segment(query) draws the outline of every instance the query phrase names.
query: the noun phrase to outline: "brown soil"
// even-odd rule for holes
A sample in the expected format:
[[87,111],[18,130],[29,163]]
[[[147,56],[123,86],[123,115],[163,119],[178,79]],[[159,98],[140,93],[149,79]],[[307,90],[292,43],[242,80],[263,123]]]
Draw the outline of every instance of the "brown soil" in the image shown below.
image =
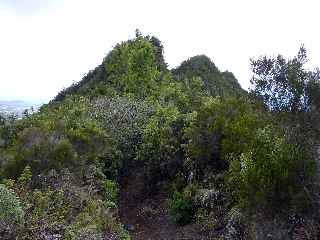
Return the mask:
[[196,240],[215,239],[213,236],[209,237],[208,234],[200,234],[195,225],[188,225],[183,227],[176,225],[168,213],[166,205],[166,201],[167,197],[165,193],[159,193],[148,196],[144,188],[142,171],[135,171],[135,173],[123,179],[120,194],[119,208],[120,210],[120,217],[122,222],[130,232],[132,239],[137,240],[171,240],[175,239],[182,240]]

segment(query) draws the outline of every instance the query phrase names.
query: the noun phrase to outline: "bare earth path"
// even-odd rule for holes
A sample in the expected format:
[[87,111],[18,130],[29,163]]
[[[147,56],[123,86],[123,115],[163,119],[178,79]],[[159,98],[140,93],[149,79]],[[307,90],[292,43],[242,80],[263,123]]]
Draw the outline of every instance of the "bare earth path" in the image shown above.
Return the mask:
[[160,193],[152,196],[147,196],[147,195],[144,189],[142,171],[135,171],[135,173],[123,179],[120,194],[119,206],[120,212],[120,216],[122,223],[128,228],[133,240],[171,240],[175,239],[182,240],[188,240],[215,239],[205,236],[201,236],[197,231],[195,225],[189,225],[182,227],[176,225],[169,215],[165,207],[166,201],[166,196]]

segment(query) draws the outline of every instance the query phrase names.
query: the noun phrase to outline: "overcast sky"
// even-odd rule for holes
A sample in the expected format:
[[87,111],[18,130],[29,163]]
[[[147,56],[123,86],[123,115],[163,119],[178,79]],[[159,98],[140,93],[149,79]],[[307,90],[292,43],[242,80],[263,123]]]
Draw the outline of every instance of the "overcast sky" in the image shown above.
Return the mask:
[[136,27],[144,34],[155,35],[161,40],[165,48],[165,58],[170,67],[175,67],[189,57],[200,54],[205,54],[211,58],[220,70],[231,70],[244,88],[248,88],[251,75],[250,70],[249,59],[264,54],[271,55],[279,53],[289,57],[296,54],[300,45],[304,43],[309,53],[310,67],[320,66],[319,6],[318,1],[270,0],[198,0],[194,1],[182,0],[158,1],[146,0],[1,0],[0,2],[0,99],[48,100],[55,96],[63,87],[67,87],[74,81],[79,81],[85,73],[97,66],[116,43],[126,40],[134,36]]

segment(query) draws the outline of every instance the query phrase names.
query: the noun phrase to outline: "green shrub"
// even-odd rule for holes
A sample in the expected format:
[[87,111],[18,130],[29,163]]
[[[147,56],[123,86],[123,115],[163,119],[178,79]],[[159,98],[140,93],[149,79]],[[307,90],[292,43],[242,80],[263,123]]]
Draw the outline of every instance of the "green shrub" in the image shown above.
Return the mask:
[[181,130],[183,124],[181,115],[177,108],[173,107],[163,107],[159,106],[157,109],[155,114],[150,118],[143,131],[142,142],[138,149],[137,158],[145,164],[146,168],[146,173],[148,180],[148,184],[151,186],[160,181],[164,178],[169,179],[175,176],[177,172],[182,166],[183,153],[180,144],[182,132]]
[[186,141],[184,148],[187,156],[186,163],[193,172],[195,172],[197,177],[202,178],[204,171],[223,171],[228,169],[229,160],[232,156],[241,154],[251,142],[256,129],[263,124],[266,117],[261,117],[258,110],[254,109],[252,105],[245,99],[236,99],[232,98],[228,99],[215,98],[209,97],[203,101],[197,112],[191,114],[187,122],[187,127],[185,128],[184,137]]
[[197,110],[201,104],[201,102],[206,95],[203,87],[203,83],[201,79],[197,77],[191,78],[187,78],[176,81],[172,80],[172,75],[168,74],[164,74],[162,78],[160,89],[155,95],[148,98],[152,99],[153,96],[153,101],[160,102],[164,106],[175,106],[183,113],[188,113],[192,111]]
[[0,185],[0,221],[2,221],[6,224],[19,224],[23,223],[24,211],[22,206],[19,200],[13,191],[8,189],[3,185]]
[[119,190],[117,184],[114,182],[110,180],[105,180],[103,187],[104,187],[105,197],[107,201],[110,201],[116,203],[118,198],[118,194]]
[[225,165],[224,161],[220,158],[222,135],[223,127],[226,120],[224,103],[218,98],[207,98],[202,104],[197,112],[194,113],[188,120],[188,124],[185,130],[184,138],[186,139],[186,144],[183,146],[187,156],[186,160],[187,160],[186,164],[189,165],[189,168],[196,172],[196,177],[200,177],[205,169],[211,168],[220,169]]
[[112,146],[112,142],[108,136],[103,129],[98,126],[94,121],[89,121],[82,125],[78,126],[74,128],[67,130],[67,135],[75,150],[78,154],[78,156],[86,160],[86,161],[95,162],[99,157],[103,156],[111,151]]
[[32,176],[32,172],[31,167],[27,165],[24,169],[21,175],[20,175],[18,179],[18,183],[21,185],[26,186],[30,183]]
[[253,139],[251,147],[246,151],[242,153],[239,159],[232,161],[239,161],[232,163],[231,171],[238,171],[238,187],[240,191],[240,202],[251,209],[261,206],[272,206],[273,208],[282,207],[289,207],[289,203],[296,194],[304,190],[301,184],[301,176],[306,180],[313,172],[313,162],[309,160],[307,155],[303,153],[297,145],[287,143],[283,137],[275,132],[269,125],[267,127],[257,130],[256,134]]
[[23,170],[25,166],[29,165],[33,170],[35,174],[52,169],[61,169],[64,167],[77,166],[77,167],[81,166],[81,162],[77,161],[77,154],[75,151],[73,146],[68,139],[64,137],[61,133],[53,132],[37,127],[28,127],[18,134],[15,146],[10,149],[10,152],[12,159],[4,164],[3,169],[5,177],[10,178],[16,178]]
[[105,202],[98,200],[89,200],[86,207],[78,214],[73,223],[69,225],[64,234],[64,239],[70,240],[85,239],[86,236],[98,236],[102,238],[105,234],[111,234],[118,239],[124,239],[129,240],[130,238],[126,232],[118,222],[115,216],[113,216],[112,210],[107,207]]
[[8,116],[2,116],[0,113],[0,148],[5,147],[7,147],[13,144],[17,131],[15,124],[17,119],[16,116],[12,115]]
[[126,97],[117,97],[113,98],[101,98],[97,99],[91,104],[90,109],[92,118],[96,120],[101,128],[107,132],[114,141],[118,148],[122,152],[123,161],[134,158],[136,153],[137,147],[141,142],[141,137],[143,128],[154,111],[151,103]]
[[[17,234],[17,239],[36,239],[40,236],[45,236],[52,239],[56,235],[64,236],[64,239],[103,239],[107,236],[115,236],[119,239],[128,239],[128,236],[119,221],[117,211],[117,205],[110,200],[116,200],[117,186],[111,181],[106,181],[106,188],[108,192],[108,201],[99,200],[104,196],[98,194],[101,193],[100,179],[95,169],[92,172],[92,179],[88,179],[88,174],[84,173],[80,178],[65,169],[59,172],[55,171],[51,171],[45,175],[39,175],[34,178],[38,179],[36,183],[39,188],[35,189],[29,183],[32,174],[30,167],[26,167],[22,174],[16,181],[10,180],[7,181],[8,186],[14,190],[23,204],[27,209],[27,214],[24,215],[24,225],[18,228]],[[91,172],[89,165],[87,171]],[[0,198],[0,208],[2,202]],[[15,207],[12,204],[8,206]],[[0,214],[4,214],[3,210]],[[78,180],[83,179],[83,181]]]
[[127,95],[131,95],[139,98],[143,98],[151,94],[156,87],[156,84],[160,74],[157,64],[156,55],[156,49],[148,39],[138,36],[137,38],[123,43],[116,46],[110,54],[106,57],[104,61],[106,72],[108,79],[111,83],[111,85],[121,93]]
[[193,204],[191,198],[185,194],[180,192],[175,192],[171,201],[170,202],[170,213],[176,223],[180,225],[185,225],[191,222],[193,218],[194,212]]
[[[85,164],[100,161],[108,161],[117,154],[113,142],[104,129],[101,128],[94,119],[89,116],[89,99],[82,97],[71,96],[66,98],[63,102],[57,103],[42,107],[40,111],[16,122],[17,133],[14,142],[15,144],[3,150],[1,165],[1,171],[4,178],[17,178],[26,165],[30,165],[35,174],[52,169],[60,170],[63,168],[71,168],[79,172],[82,170]],[[117,169],[119,164],[113,164]]]
[[49,157],[52,159],[49,164],[49,168],[57,169],[61,169],[65,166],[71,165],[71,166],[76,164],[76,160],[77,154],[74,149],[73,146],[68,139],[60,139],[53,147],[53,149]]

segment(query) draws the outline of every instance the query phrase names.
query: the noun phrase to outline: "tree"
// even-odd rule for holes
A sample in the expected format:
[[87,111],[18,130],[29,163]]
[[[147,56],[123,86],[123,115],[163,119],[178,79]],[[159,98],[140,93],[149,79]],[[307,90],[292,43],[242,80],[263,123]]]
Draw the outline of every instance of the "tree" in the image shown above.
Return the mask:
[[[239,193],[239,199],[242,204],[250,209],[254,209],[257,207],[264,207],[268,206],[273,208],[280,207],[291,207],[295,198],[299,195],[306,195],[302,180],[302,176],[306,179],[314,174],[314,164],[312,160],[307,159],[300,147],[298,145],[287,143],[285,139],[270,126],[266,126],[257,130],[247,150],[242,153],[239,158],[232,161],[230,169],[231,177],[231,182],[234,181],[234,187]],[[306,198],[304,200],[300,199],[299,206],[303,205],[307,203]]]
[[297,56],[290,60],[286,60],[280,55],[275,58],[271,58],[263,57],[257,60],[250,60],[254,75],[251,81],[254,88],[252,92],[261,98],[270,109],[274,111],[284,111],[295,112],[307,110],[307,103],[308,99],[306,95],[306,87],[308,83],[308,74],[304,69],[304,65],[307,61],[307,57],[305,48],[301,47]]
[[256,60],[251,60],[251,64],[253,72],[253,77],[251,81],[253,86],[250,91],[255,97],[259,98],[272,113],[277,116],[276,121],[281,122],[284,128],[287,128],[287,134],[294,138],[300,137],[300,143],[304,142],[312,136],[317,136],[319,127],[320,93],[320,77],[319,68],[314,71],[309,71],[304,68],[307,61],[307,55],[305,47],[302,45],[297,55],[292,59],[286,60],[283,56],[279,55],[275,58],[261,57]]

